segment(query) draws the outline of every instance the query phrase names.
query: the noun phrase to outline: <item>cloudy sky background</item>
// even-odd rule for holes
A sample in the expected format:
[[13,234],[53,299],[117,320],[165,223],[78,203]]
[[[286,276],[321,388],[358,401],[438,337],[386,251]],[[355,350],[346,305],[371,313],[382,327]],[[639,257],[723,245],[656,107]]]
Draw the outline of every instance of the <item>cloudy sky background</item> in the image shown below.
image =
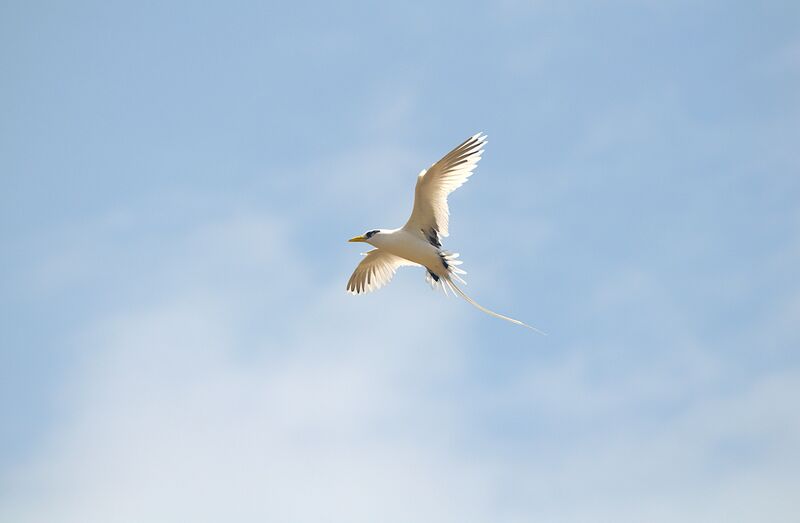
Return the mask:
[[[299,521],[368,522],[794,521],[800,510],[800,327],[800,5],[796,2],[514,2],[368,4],[357,2],[10,2],[0,8],[0,520],[19,522]],[[479,302],[549,331],[545,338],[481,314],[462,302],[430,292],[421,270],[404,269],[390,286],[375,294],[352,298],[343,287],[362,250],[344,240],[369,228],[398,226],[406,220],[417,172],[477,130],[488,133],[490,143],[475,177],[451,197],[453,218],[448,246],[462,252],[471,293]]]

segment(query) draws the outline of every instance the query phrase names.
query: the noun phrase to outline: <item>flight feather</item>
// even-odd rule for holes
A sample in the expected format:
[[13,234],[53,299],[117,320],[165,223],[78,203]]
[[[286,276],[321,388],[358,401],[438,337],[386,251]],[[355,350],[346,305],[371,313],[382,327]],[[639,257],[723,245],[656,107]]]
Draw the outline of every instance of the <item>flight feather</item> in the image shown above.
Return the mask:
[[402,266],[417,266],[418,264],[380,249],[374,249],[364,254],[364,258],[357,266],[350,278],[347,285],[347,291],[353,294],[358,294],[370,292],[378,289],[390,282],[397,269]]
[[447,196],[456,189],[465,183],[472,174],[480,159],[485,145],[487,136],[479,133],[469,138],[427,169],[422,171],[419,175],[416,182],[414,203],[412,213],[408,221],[403,228],[417,234],[421,233],[426,236],[430,236],[434,233],[444,237],[449,236],[449,211]]

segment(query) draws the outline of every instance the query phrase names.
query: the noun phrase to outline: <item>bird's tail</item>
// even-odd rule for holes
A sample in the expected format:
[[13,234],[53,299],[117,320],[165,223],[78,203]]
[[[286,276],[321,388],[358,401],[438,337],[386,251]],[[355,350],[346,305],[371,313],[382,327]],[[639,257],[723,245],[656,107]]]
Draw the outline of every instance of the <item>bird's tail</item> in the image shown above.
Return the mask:
[[523,322],[503,315],[490,310],[484,307],[473,300],[456,285],[449,276],[446,276],[441,278],[445,283],[444,288],[449,286],[452,290],[466,301],[481,311],[490,315],[530,329],[542,335],[546,336],[547,334],[540,330]]

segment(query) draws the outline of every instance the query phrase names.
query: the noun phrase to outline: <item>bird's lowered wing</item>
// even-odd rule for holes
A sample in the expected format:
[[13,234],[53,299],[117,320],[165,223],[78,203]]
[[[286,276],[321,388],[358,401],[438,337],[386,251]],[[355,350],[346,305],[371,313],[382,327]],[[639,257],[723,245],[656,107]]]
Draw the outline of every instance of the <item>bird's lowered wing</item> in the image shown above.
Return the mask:
[[421,232],[434,244],[438,243],[438,235],[448,236],[449,209],[446,196],[465,183],[472,173],[481,157],[487,136],[479,133],[468,139],[426,170],[420,173],[416,183],[414,204],[411,216],[403,229],[419,234]]
[[365,254],[365,258],[359,263],[349,280],[347,286],[347,291],[353,294],[367,293],[380,288],[388,283],[394,275],[398,267],[405,266],[416,266],[417,264],[379,249],[374,249]]

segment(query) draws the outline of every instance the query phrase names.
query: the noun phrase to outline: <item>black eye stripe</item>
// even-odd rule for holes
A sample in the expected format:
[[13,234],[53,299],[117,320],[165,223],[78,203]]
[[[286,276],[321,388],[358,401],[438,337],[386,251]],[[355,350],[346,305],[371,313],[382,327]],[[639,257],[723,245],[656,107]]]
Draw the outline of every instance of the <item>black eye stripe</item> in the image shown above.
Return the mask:
[[365,232],[365,237],[368,239],[378,232],[378,230],[374,230],[370,231],[369,230],[366,234]]

